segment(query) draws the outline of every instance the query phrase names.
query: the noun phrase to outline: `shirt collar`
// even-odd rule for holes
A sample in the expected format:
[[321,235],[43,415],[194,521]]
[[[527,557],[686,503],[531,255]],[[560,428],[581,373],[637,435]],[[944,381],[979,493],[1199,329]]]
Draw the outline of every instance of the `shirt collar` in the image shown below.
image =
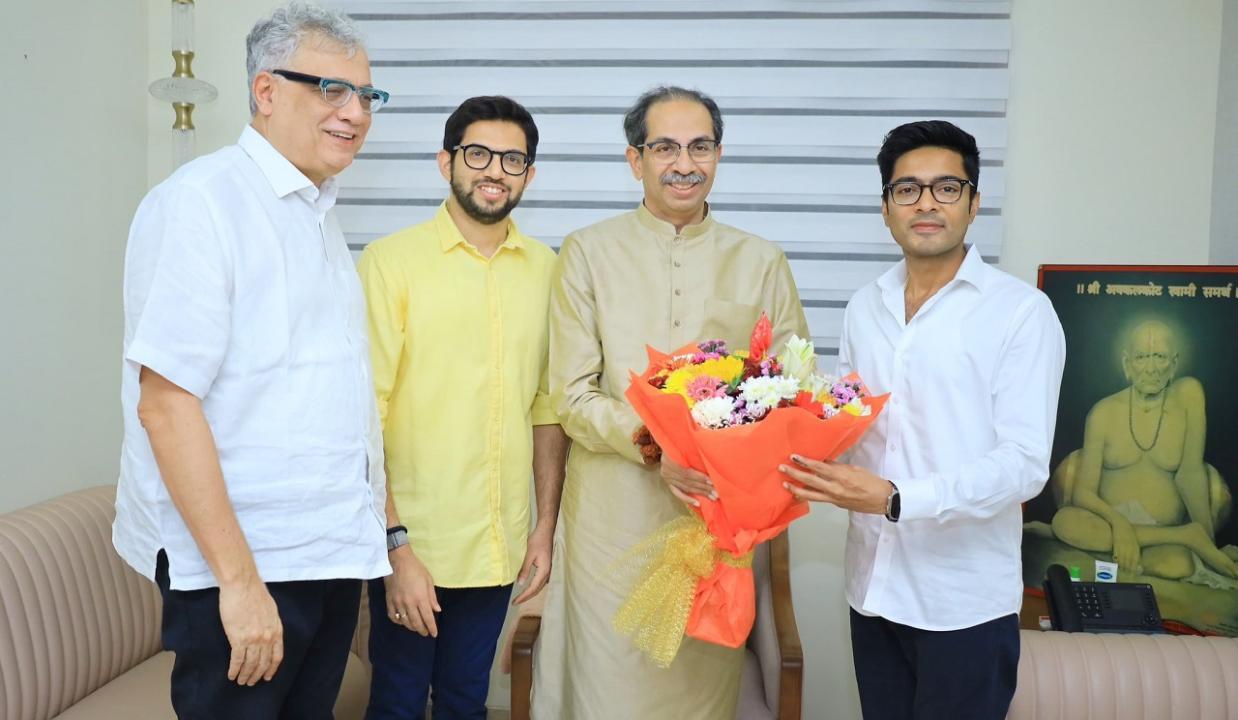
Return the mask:
[[985,271],[986,265],[978,248],[974,245],[969,245],[964,260],[955,276],[956,280],[969,283],[980,291],[984,290]]
[[[460,245],[467,245],[467,242],[456,225],[447,208],[447,201],[443,201],[435,215],[434,220],[440,243],[441,250],[445,253]],[[516,250],[524,248],[524,239],[514,220],[509,215],[506,240],[498,247]]]
[[[981,256],[980,251],[973,245],[968,245],[964,259],[954,277],[947,286],[957,281],[965,282],[983,291],[986,264]],[[884,273],[877,280],[878,287],[885,291],[903,290],[906,286],[907,278],[906,260],[904,259]]]
[[313,183],[270,143],[268,139],[248,124],[243,130],[237,143],[255,163],[270,184],[277,197],[283,198],[295,192],[299,193],[313,204],[324,202],[329,206],[333,204],[338,192],[338,186],[334,177],[326,179],[320,187],[316,187]]
[[674,225],[653,215],[642,201],[637,209],[637,218],[641,225],[661,236],[694,238],[705,234],[714,229],[715,222],[709,209],[708,203],[705,204],[705,212],[703,220],[696,224],[686,226],[677,233]]

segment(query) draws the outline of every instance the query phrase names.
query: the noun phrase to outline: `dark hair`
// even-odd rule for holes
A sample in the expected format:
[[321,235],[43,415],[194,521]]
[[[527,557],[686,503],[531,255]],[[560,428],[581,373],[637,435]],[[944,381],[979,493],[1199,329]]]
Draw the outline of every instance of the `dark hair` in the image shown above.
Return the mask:
[[883,190],[890,183],[894,166],[902,155],[922,147],[938,147],[955,151],[961,155],[967,177],[978,189],[979,171],[979,153],[975,139],[972,135],[947,121],[933,120],[913,122],[901,125],[887,133],[877,156]]
[[517,124],[523,130],[526,140],[527,152],[530,164],[535,160],[539,136],[538,130],[532,117],[526,108],[516,101],[504,96],[480,96],[467,99],[450,115],[445,124],[443,142],[443,149],[449,152],[461,143],[468,126],[479,121],[507,121]]
[[630,146],[642,145],[648,137],[647,114],[650,107],[659,102],[673,100],[689,100],[699,103],[707,109],[712,119],[714,140],[721,144],[723,131],[723,121],[720,109],[713,99],[700,91],[687,89],[676,86],[658,86],[642,94],[624,116],[623,127],[627,141]]

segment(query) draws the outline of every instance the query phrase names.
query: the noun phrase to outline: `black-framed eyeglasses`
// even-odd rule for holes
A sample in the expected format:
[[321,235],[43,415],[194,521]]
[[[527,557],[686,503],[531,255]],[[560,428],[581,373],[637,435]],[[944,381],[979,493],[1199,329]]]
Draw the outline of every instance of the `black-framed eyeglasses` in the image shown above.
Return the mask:
[[914,181],[901,181],[890,183],[883,187],[883,192],[888,193],[892,203],[899,205],[910,205],[916,203],[920,198],[924,188],[929,188],[936,201],[943,204],[954,204],[962,197],[965,186],[969,185],[976,189],[975,183],[964,179],[948,177],[939,179],[931,183],[921,183]]
[[326,102],[335,107],[344,107],[350,100],[356,94],[364,111],[368,113],[377,112],[391,99],[389,93],[370,86],[358,87],[345,80],[329,78],[281,69],[276,69],[269,72],[291,81],[317,86]]
[[500,167],[507,175],[518,176],[525,174],[533,162],[527,154],[519,151],[513,150],[498,151],[479,144],[455,145],[451,152],[460,151],[466,166],[475,170],[485,170],[491,164],[493,156],[500,155]]
[[[656,162],[668,164],[677,160],[685,146],[677,142],[669,140],[659,140],[634,146],[642,150],[648,150]],[[703,163],[714,160],[719,143],[712,139],[696,139],[686,145],[689,157],[694,161]]]

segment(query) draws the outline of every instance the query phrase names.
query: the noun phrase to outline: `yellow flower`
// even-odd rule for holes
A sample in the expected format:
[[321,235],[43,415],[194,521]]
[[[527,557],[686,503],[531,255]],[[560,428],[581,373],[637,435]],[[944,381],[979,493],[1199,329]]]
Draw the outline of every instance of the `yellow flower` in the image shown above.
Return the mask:
[[707,360],[699,364],[682,367],[670,373],[662,389],[665,393],[678,394],[685,398],[691,408],[695,401],[688,395],[688,386],[698,377],[707,375],[716,378],[724,384],[729,384],[743,374],[743,361],[738,358],[729,356],[727,357]]
[[865,416],[870,414],[871,410],[868,406],[864,405],[860,398],[856,398],[849,403],[841,407],[841,411],[842,411],[854,416]]
[[718,378],[724,383],[729,384],[741,376],[744,368],[743,359],[731,356],[708,360],[697,366],[700,370],[699,374],[709,375]]

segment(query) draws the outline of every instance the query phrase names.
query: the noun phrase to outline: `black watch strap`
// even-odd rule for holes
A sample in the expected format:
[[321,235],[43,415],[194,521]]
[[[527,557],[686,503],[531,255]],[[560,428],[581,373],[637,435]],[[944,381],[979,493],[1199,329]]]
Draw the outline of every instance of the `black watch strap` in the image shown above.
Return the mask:
[[891,522],[898,522],[901,511],[901,501],[899,489],[893,482],[890,482],[891,492],[887,499],[886,503],[885,518]]

